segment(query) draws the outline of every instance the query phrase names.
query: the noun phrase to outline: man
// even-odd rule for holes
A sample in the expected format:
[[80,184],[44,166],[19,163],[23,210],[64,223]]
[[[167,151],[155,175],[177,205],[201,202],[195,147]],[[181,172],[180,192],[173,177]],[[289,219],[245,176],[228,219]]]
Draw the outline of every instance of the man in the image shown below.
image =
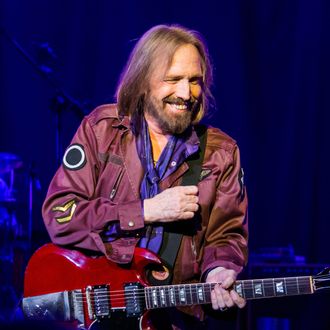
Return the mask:
[[[211,98],[212,71],[206,45],[198,33],[179,26],[159,25],[147,31],[134,48],[123,72],[117,90],[117,105],[102,105],[84,119],[63,157],[63,163],[51,183],[43,208],[44,221],[53,242],[60,245],[102,253],[115,263],[130,263],[136,246],[146,247],[158,254],[172,242],[164,239],[169,228],[181,228],[182,238],[173,269],[173,283],[207,282],[218,283],[212,292],[212,309],[222,311],[233,306],[243,307],[246,301],[232,289],[232,284],[247,261],[247,223],[246,214],[247,202],[237,144],[229,136],[217,129],[209,127],[206,133],[206,148],[198,183],[181,187],[182,180],[189,167],[188,159],[199,151],[199,139],[196,133],[196,124],[203,118]],[[192,306],[183,312],[202,319],[202,312],[200,306]],[[195,320],[183,313],[170,311],[169,318],[174,325],[179,316],[186,320]],[[154,272],[157,281],[163,278],[165,272]]]

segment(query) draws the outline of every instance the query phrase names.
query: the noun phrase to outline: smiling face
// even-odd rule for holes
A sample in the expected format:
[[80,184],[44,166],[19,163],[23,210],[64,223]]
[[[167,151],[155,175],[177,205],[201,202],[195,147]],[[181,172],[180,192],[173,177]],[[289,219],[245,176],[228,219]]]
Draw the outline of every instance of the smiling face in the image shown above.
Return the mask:
[[202,65],[200,55],[196,47],[190,44],[181,45],[175,52],[171,63],[164,74],[164,69],[160,64],[154,71],[150,80],[150,90],[145,99],[145,117],[150,127],[162,134],[179,134],[185,131],[191,123],[194,116],[199,107],[202,91],[203,78]]

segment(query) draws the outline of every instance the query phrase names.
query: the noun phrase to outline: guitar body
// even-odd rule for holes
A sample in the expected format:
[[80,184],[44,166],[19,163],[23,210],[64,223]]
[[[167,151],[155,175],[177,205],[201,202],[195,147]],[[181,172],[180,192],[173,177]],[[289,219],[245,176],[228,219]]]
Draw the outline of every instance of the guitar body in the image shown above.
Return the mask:
[[[23,312],[27,318],[65,323],[65,329],[68,329],[68,324],[72,324],[72,328],[95,330],[104,329],[111,330],[118,329],[122,330],[143,329],[151,330],[168,328],[164,323],[169,321],[168,317],[153,313],[156,309],[206,304],[211,304],[211,293],[217,283],[194,283],[150,286],[148,282],[149,275],[157,274],[162,268],[162,264],[159,258],[150,251],[136,247],[132,263],[122,265],[113,263],[104,256],[96,257],[87,256],[78,251],[61,248],[52,244],[47,244],[35,252],[28,263],[25,274],[24,289],[24,297],[22,301]],[[247,299],[255,299],[310,294],[318,290],[330,288],[329,268],[321,273],[315,276],[286,277],[236,281],[233,285],[233,289],[241,296]]]
[[83,301],[84,328],[89,329],[99,329],[100,324],[91,318],[88,314],[88,305],[85,298],[86,288],[108,285],[110,293],[109,299],[109,303],[113,312],[110,318],[104,318],[101,323],[105,324],[107,329],[115,329],[118,322],[121,329],[126,329],[125,324],[127,324],[127,329],[131,329],[141,321],[141,328],[153,328],[145,318],[142,322],[138,317],[126,318],[125,309],[125,298],[123,294],[116,296],[116,292],[123,292],[124,286],[128,283],[137,283],[143,287],[148,285],[145,269],[151,264],[160,265],[161,263],[157,256],[145,249],[136,248],[132,263],[128,265],[122,265],[113,263],[103,256],[93,258],[87,257],[79,251],[64,249],[52,244],[46,244],[34,253],[29,262],[26,269],[24,283],[24,298],[28,297],[43,296],[49,294],[80,289],[82,290],[81,296]]

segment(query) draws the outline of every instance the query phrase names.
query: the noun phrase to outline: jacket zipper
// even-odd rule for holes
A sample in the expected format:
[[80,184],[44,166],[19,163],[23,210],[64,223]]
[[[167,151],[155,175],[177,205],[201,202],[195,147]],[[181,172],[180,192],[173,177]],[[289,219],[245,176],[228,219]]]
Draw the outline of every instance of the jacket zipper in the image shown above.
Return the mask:
[[193,254],[195,258],[196,261],[197,258],[197,253],[195,241],[194,236],[192,236],[191,242],[191,246]]
[[195,240],[193,235],[192,237],[191,244],[192,252],[194,257],[193,264],[193,270],[195,274],[199,274],[199,266],[197,260],[197,252]]
[[109,197],[112,202],[116,194],[124,172],[123,168],[122,167],[117,177],[113,187],[110,193],[110,197]]

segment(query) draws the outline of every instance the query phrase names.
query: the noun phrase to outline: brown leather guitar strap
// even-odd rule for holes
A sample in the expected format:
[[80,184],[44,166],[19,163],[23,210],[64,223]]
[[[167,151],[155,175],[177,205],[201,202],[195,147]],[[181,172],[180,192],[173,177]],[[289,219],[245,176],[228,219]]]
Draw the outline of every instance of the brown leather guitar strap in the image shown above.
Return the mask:
[[[164,233],[162,246],[159,254],[165,265],[170,271],[170,276],[165,280],[160,283],[165,284],[169,284],[172,280],[172,272],[181,242],[182,238],[183,232],[187,233],[187,225],[194,227],[195,218],[191,221],[183,222],[179,224],[177,223],[172,223],[168,226],[164,226]],[[197,185],[199,181],[201,173],[202,168],[202,164],[204,157],[206,145],[207,133],[207,127],[204,125],[196,125],[195,130],[199,138],[200,142],[199,151],[187,159],[187,162],[189,166],[189,170],[184,174],[181,185],[185,186],[190,185]],[[178,231],[178,227],[182,229]],[[189,230],[193,230],[193,228],[189,228]],[[182,226],[186,225],[185,228]]]

